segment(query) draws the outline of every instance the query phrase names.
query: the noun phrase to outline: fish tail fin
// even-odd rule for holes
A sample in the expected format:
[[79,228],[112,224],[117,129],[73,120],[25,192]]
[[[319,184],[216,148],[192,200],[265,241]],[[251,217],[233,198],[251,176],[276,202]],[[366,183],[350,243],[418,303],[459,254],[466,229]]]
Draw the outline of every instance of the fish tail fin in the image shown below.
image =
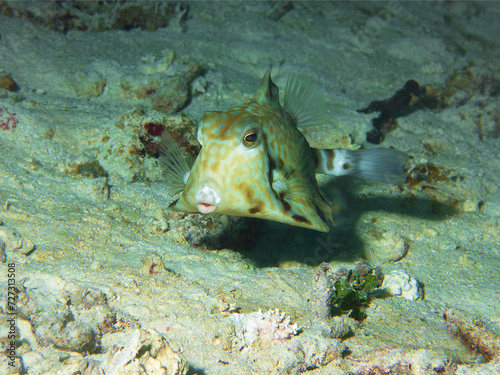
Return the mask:
[[173,196],[183,191],[190,172],[190,167],[185,159],[176,143],[167,131],[164,131],[159,142],[159,150],[160,154],[159,158],[159,162],[162,168],[163,176],[165,180],[166,190],[169,195]]
[[345,175],[351,175],[365,179],[389,184],[400,185],[406,183],[406,175],[405,166],[408,160],[409,156],[405,153],[395,149],[383,148],[375,148],[371,149],[355,150],[335,149],[331,150],[319,149],[315,149],[316,155],[316,173],[338,176]]

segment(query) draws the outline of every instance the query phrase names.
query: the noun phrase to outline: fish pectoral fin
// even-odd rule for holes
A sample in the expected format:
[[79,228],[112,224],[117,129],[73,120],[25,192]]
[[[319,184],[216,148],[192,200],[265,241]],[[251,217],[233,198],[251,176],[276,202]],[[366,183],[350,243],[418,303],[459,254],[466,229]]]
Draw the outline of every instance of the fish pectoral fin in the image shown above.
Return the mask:
[[291,74],[288,79],[286,86],[285,93],[284,107],[289,114],[295,119],[298,126],[302,128],[312,126],[323,125],[327,119],[328,112],[325,99],[318,86],[309,78],[301,75]]
[[181,152],[178,146],[167,131],[164,131],[160,139],[159,148],[160,155],[159,160],[165,181],[166,189],[169,195],[173,196],[183,191],[191,169]]

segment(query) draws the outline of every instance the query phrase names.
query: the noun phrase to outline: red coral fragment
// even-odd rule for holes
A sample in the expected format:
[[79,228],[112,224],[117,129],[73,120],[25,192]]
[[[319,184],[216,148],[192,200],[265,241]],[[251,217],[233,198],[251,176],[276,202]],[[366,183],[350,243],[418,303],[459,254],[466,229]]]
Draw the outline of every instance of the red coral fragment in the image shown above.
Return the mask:
[[5,107],[0,107],[0,130],[14,130],[18,121],[17,120],[14,116],[15,116],[15,113],[9,113]]
[[163,124],[152,122],[150,122],[144,125],[144,126],[148,134],[148,135],[156,137],[159,136],[161,136],[164,130],[165,130],[165,126]]

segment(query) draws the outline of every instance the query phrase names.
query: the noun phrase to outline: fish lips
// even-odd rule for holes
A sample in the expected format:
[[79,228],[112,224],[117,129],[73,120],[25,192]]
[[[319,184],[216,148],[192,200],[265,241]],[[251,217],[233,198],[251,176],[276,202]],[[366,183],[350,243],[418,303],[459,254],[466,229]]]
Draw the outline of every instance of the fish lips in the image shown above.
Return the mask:
[[209,203],[203,202],[197,202],[197,207],[199,212],[203,214],[208,214],[214,212],[217,207],[218,206]]
[[203,186],[196,195],[196,205],[199,212],[203,214],[206,214],[214,212],[221,200],[220,196],[217,193],[213,188],[207,186]]
[[185,191],[183,193],[180,197],[169,205],[169,209],[173,211],[198,213],[205,214],[213,213],[219,206],[221,199],[214,188],[203,186],[194,194],[190,194]]

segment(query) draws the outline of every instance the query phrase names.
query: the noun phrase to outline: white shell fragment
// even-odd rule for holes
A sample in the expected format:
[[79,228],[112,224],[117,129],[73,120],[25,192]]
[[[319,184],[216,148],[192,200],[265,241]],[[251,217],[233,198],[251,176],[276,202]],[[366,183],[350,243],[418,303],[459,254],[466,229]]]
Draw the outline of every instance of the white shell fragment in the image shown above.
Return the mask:
[[384,290],[395,296],[399,296],[405,298],[409,300],[417,300],[423,297],[423,292],[421,288],[418,280],[414,277],[402,270],[394,270],[385,275],[383,283],[380,289]]
[[279,309],[270,310],[264,314],[260,309],[257,312],[242,314],[235,313],[230,316],[230,318],[234,324],[235,336],[239,339],[241,346],[248,346],[253,344],[257,341],[264,343],[281,342],[286,340],[297,334],[297,324],[290,324],[290,317],[286,317],[285,313],[280,313]]

